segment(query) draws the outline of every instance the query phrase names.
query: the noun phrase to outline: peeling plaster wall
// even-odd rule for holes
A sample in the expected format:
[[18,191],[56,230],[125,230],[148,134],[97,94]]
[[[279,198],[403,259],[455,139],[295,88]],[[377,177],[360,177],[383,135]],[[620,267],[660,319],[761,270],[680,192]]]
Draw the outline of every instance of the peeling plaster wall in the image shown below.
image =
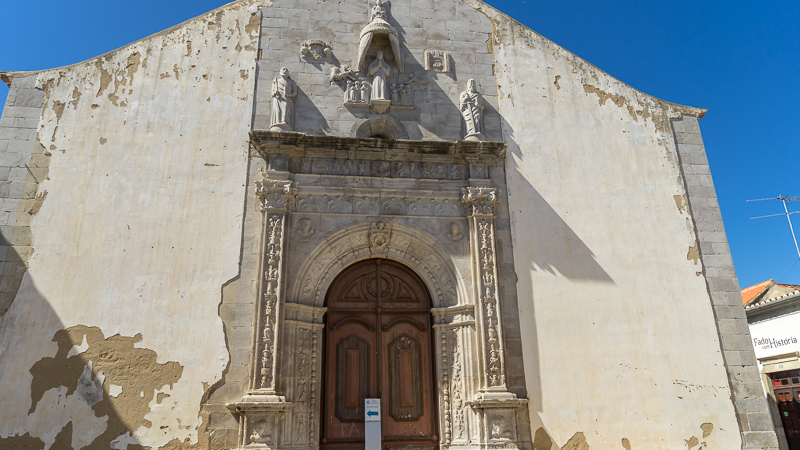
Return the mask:
[[499,101],[505,140],[509,143],[507,171],[521,322],[527,324],[522,337],[532,430],[543,429],[536,435],[542,448],[568,443],[567,448],[673,448],[698,445],[724,449],[741,448],[741,439],[705,282],[669,119],[685,114],[702,115],[702,110],[669,104],[636,91],[547,40],[480,3],[466,1],[492,18]]
[[90,61],[38,73],[37,86],[46,96],[38,126],[38,141],[50,156],[49,172],[37,189],[47,194],[31,222],[32,250],[20,288],[8,312],[0,320],[0,447],[17,443],[39,448],[64,448],[70,441],[75,448],[164,448],[203,444],[206,419],[200,415],[200,403],[210,387],[220,380],[229,358],[218,309],[223,284],[238,275],[242,220],[260,17],[257,9],[269,2],[240,1]]

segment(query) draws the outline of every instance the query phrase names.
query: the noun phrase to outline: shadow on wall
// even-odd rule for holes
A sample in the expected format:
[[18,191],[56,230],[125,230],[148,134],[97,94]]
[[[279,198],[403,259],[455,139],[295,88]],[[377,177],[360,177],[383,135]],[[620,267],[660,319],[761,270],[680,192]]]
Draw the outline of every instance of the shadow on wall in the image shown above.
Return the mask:
[[[298,85],[297,88],[298,94],[296,99],[295,114],[295,130],[314,135],[325,135],[330,134],[331,130],[327,120],[320,110],[316,106],[309,95]],[[266,85],[266,82],[260,81]],[[263,88],[269,89],[269,86]],[[271,107],[268,104],[267,108]]]
[[[508,154],[506,166],[509,194],[516,199],[514,203],[509,196],[509,207],[513,216],[517,215],[517,225],[524,230],[530,230],[529,240],[520,242],[518,232],[511,231],[515,237],[514,248],[516,253],[530,259],[530,273],[544,272],[565,278],[571,282],[588,281],[616,284],[610,276],[597,261],[593,252],[570,227],[521,172],[515,160]],[[524,346],[532,357],[525,359],[526,386],[529,398],[529,408],[534,450],[548,450],[559,447],[548,432],[540,415],[542,406],[541,366],[537,356],[539,347],[535,303],[529,301],[527,306],[523,306],[523,299],[534,299],[536,285],[532,281],[518,284],[518,297],[521,311],[528,310],[524,319],[520,316],[520,321],[525,323],[526,332],[523,338]],[[521,160],[525,157],[514,139],[514,129],[502,118],[503,136],[510,153]],[[578,432],[561,448],[568,449],[588,448],[583,433]],[[516,205],[523,205],[528,209],[525,215],[520,216],[521,210],[514,210]],[[518,267],[519,274],[527,274],[525,267]]]
[[[514,191],[509,193],[519,199],[517,203],[523,202],[530,211],[524,218],[525,228],[532,230],[532,239],[524,254],[532,256],[531,269],[560,275],[572,281],[591,281],[615,284],[614,280],[598,263],[593,252],[559,215],[520,171],[518,166],[513,159],[507,158],[508,177],[518,180],[513,186]],[[520,159],[525,159],[521,151],[512,140],[507,148]],[[513,134],[510,126],[503,120],[504,134]],[[509,205],[513,214],[513,205]]]
[[[81,325],[65,328],[50,303],[37,289],[30,272],[26,272],[11,308],[0,320],[0,373],[5,374],[0,381],[0,394],[5,400],[16,399],[16,403],[5,403],[0,417],[6,416],[0,432],[0,448],[34,450],[44,449],[63,450],[75,449],[108,450],[113,444],[129,450],[146,449],[133,434],[137,429],[155,426],[144,417],[150,412],[152,403],[159,404],[169,396],[173,386],[182,376],[183,368],[178,362],[158,363],[156,351],[135,347],[143,336],[105,336],[100,328]],[[164,448],[191,448],[189,441],[181,442],[175,439]],[[162,425],[161,432],[171,432]]]

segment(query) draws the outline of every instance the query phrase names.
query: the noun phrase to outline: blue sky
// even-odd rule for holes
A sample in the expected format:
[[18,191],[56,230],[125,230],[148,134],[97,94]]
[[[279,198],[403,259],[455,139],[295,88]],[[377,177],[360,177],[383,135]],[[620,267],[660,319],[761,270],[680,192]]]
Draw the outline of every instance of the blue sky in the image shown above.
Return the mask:
[[[796,0],[777,0],[770,2],[736,1],[689,1],[655,2],[626,0],[614,2],[586,1],[557,2],[536,0],[490,0],[490,4],[619,79],[644,92],[675,103],[708,108],[708,114],[700,122],[741,288],[770,278],[800,285],[800,263],[785,216],[750,221],[748,217],[783,212],[780,201],[750,202],[744,200],[785,195],[800,198],[800,182],[797,175],[800,150],[800,3]],[[0,71],[47,69],[80,62],[137,40],[223,5],[225,1],[187,0],[116,2],[89,0],[74,2],[44,0],[36,2],[5,2],[0,17]],[[0,87],[0,105],[4,105],[8,90],[3,83]],[[800,211],[800,200],[789,204],[790,211]],[[800,235],[800,213],[793,220]]]

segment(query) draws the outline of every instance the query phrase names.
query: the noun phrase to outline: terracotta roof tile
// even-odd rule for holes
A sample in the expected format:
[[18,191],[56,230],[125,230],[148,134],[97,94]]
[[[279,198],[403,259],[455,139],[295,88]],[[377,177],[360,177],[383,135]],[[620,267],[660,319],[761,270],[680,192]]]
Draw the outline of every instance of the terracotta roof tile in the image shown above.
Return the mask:
[[743,305],[746,305],[759,294],[763,292],[770,284],[774,282],[773,278],[768,280],[760,283],[746,288],[741,290]]

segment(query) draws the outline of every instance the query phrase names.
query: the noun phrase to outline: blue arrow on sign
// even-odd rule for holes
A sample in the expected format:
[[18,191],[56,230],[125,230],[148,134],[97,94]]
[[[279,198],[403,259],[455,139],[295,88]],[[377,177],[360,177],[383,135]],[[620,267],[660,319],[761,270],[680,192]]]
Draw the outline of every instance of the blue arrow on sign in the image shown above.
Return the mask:
[[380,414],[376,411],[368,411],[367,414],[368,418],[370,416],[377,416]]

